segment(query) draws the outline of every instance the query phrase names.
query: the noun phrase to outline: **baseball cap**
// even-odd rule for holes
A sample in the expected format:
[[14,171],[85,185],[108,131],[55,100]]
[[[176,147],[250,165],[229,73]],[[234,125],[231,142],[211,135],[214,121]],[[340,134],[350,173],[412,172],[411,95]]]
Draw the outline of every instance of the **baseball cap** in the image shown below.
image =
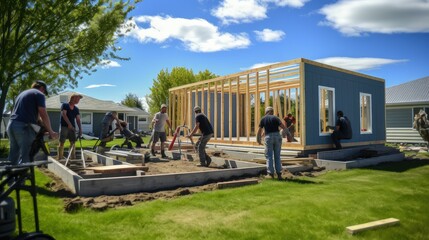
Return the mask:
[[34,84],[33,82],[32,88],[35,88],[44,87],[45,91],[45,95],[47,96],[49,95],[46,83],[45,82],[41,80],[37,80]]
[[201,111],[201,108],[199,106],[195,106],[194,108],[194,112],[197,111]]
[[163,108],[167,108],[167,105],[166,104],[162,104],[161,106],[161,110]]
[[265,111],[265,115],[266,114],[271,111],[273,111],[273,108],[269,106],[270,107],[266,107]]
[[69,100],[70,100],[74,97],[79,97],[81,99],[84,97],[82,95],[77,93],[73,93],[70,97]]

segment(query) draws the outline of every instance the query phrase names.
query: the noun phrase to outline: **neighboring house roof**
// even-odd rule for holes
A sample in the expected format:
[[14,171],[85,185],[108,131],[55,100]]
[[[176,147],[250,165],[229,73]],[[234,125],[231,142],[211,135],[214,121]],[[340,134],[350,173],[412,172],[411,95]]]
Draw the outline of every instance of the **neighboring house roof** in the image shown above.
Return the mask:
[[131,108],[135,110],[136,111],[131,114],[128,115],[139,116],[146,116],[144,115],[148,116],[150,115],[149,113],[141,109],[135,107]]
[[429,76],[423,78],[417,79],[413,81],[407,82],[399,85],[386,88],[386,105],[398,105],[421,104],[429,104]]
[[[116,103],[112,101],[108,101],[100,100],[80,93],[83,97],[77,105],[80,111],[103,112],[111,111],[115,111],[123,113],[135,113],[136,111],[135,109]],[[75,92],[67,91],[51,97],[46,99],[46,107],[47,111],[60,111],[61,104],[61,100],[67,102],[68,102],[70,95]]]

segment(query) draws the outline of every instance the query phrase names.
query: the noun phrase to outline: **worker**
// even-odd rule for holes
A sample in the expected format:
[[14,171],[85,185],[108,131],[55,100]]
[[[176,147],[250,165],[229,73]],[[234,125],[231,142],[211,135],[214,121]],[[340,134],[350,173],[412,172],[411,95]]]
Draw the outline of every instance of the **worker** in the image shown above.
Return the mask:
[[152,156],[156,156],[155,150],[155,146],[159,139],[161,142],[160,146],[161,152],[161,157],[163,158],[167,158],[166,154],[165,153],[164,144],[166,140],[165,125],[167,123],[170,130],[173,132],[171,123],[168,116],[167,111],[167,105],[162,103],[160,112],[156,113],[152,121],[152,125],[154,130],[153,133],[153,139],[151,147],[151,152]]
[[[118,124],[120,120],[119,120],[117,116],[117,112],[116,111],[112,111],[106,113],[102,121],[102,129],[100,135],[100,141],[101,141],[100,145],[101,147],[105,147],[107,142],[112,141],[114,137],[113,134],[114,133],[109,131],[113,128],[112,127],[113,121],[116,121]],[[119,123],[117,126],[121,132],[123,129],[122,127]]]
[[342,149],[342,147],[340,141],[342,139],[351,139],[352,137],[352,130],[350,120],[345,116],[344,115],[342,111],[338,111],[337,114],[337,119],[335,127],[333,132],[331,136],[332,139],[336,149]]
[[195,116],[195,126],[188,136],[190,139],[199,129],[201,133],[202,134],[197,141],[195,145],[196,150],[197,150],[200,162],[201,163],[197,166],[205,167],[209,167],[210,163],[211,163],[211,159],[207,154],[205,149],[207,144],[214,134],[213,128],[210,122],[206,116],[201,112],[201,108],[199,106],[195,106],[194,108]]
[[[81,124],[79,108],[76,106],[83,97],[81,94],[73,93],[70,97],[68,103],[63,103],[61,106],[60,129],[60,136],[58,150],[58,156],[57,154],[58,160],[63,159],[64,148],[64,144],[67,138],[70,143],[70,149],[75,144],[76,138],[76,122],[79,129],[78,136],[82,136],[82,128]],[[71,158],[75,160],[75,148],[73,148],[71,154]]]

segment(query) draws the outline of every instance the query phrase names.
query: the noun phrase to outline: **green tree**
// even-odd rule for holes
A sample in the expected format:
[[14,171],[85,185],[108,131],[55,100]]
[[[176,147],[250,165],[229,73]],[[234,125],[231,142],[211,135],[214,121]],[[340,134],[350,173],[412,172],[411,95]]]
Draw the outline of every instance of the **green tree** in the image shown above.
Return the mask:
[[76,87],[83,74],[90,74],[102,60],[113,59],[123,59],[116,54],[119,49],[115,45],[122,32],[130,30],[131,25],[124,23],[128,14],[140,0],[16,0],[1,0],[0,5],[0,92],[0,114],[4,111],[7,98],[13,106],[13,100],[18,93],[28,88],[34,80],[44,80],[49,86],[50,92],[55,93],[67,86]]
[[158,73],[157,78],[153,80],[153,84],[150,89],[151,93],[145,97],[148,104],[150,113],[154,114],[160,110],[160,107],[162,103],[168,104],[169,88],[171,88],[183,85],[213,78],[218,76],[207,70],[194,74],[192,70],[189,70],[183,67],[174,67],[170,73],[167,68],[162,70]]
[[128,93],[125,97],[125,99],[121,101],[121,105],[122,104],[126,106],[134,108],[138,108],[144,110],[143,106],[141,101],[137,95],[132,93]]

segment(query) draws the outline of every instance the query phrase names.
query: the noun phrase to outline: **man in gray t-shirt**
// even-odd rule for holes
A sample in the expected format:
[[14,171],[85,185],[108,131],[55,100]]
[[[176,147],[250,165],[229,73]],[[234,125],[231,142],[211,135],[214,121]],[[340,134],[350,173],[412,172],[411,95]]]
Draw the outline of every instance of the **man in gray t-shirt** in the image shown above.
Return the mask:
[[161,140],[161,157],[164,158],[168,158],[165,154],[164,148],[164,144],[166,140],[165,125],[166,122],[171,130],[171,123],[166,112],[167,110],[167,105],[162,103],[161,107],[161,111],[155,114],[155,115],[152,121],[152,125],[154,130],[153,135],[153,141],[151,147],[151,152],[154,157],[155,155],[155,146],[159,139]]

